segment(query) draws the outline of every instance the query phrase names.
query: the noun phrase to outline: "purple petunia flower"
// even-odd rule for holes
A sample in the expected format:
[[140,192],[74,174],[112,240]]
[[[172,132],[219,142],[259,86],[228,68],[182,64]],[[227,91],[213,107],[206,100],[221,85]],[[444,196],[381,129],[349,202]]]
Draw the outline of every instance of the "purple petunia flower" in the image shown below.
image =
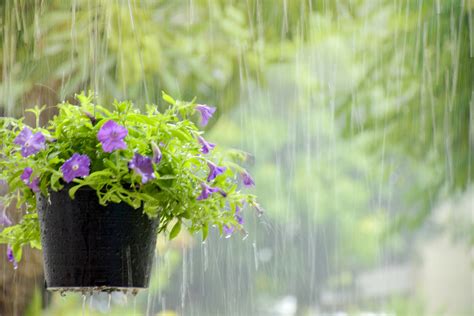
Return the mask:
[[75,177],[84,177],[89,175],[90,171],[90,158],[86,155],[81,155],[75,152],[72,157],[65,162],[61,167],[61,172],[62,170],[64,180],[68,183],[72,181]]
[[198,136],[198,140],[201,145],[202,145],[201,152],[205,154],[208,154],[215,146],[215,144],[208,142],[202,137],[200,136]]
[[[0,226],[7,227],[7,226],[11,226],[12,224],[11,220],[8,217],[5,213],[5,210],[3,210],[2,214],[0,216]],[[1,207],[1,202],[0,205]]]
[[29,184],[30,182],[30,178],[33,172],[32,168],[28,167],[26,167],[23,172],[20,178],[25,184]]
[[237,222],[241,225],[243,225],[244,222],[243,217],[241,213],[241,210],[239,206],[236,206],[235,210],[235,214],[234,216]]
[[210,172],[209,170],[209,174],[207,180],[209,182],[215,179],[218,175],[223,173],[226,169],[226,167],[221,167],[209,161],[207,162]]
[[124,127],[118,124],[114,120],[109,120],[101,127],[97,135],[98,140],[101,142],[104,152],[111,152],[118,149],[126,149],[127,147],[126,142],[125,144],[124,139],[128,134],[128,130]]
[[14,143],[21,146],[21,154],[23,157],[27,157],[31,155],[36,153],[45,148],[45,139],[44,135],[40,132],[34,134],[28,127],[24,127],[22,131],[18,134],[14,141]]
[[[239,206],[236,206],[235,208],[235,212],[234,217],[239,224],[242,225],[243,225],[244,222],[243,217],[241,214],[241,210]],[[235,230],[235,226],[231,225],[224,225],[223,228],[225,238],[229,238]]]
[[31,190],[36,193],[39,192],[40,192],[39,183],[40,180],[39,177],[35,177],[32,182],[28,185]]
[[234,226],[224,225],[223,226],[223,230],[225,237],[226,238],[232,237],[231,236],[233,232],[234,232],[235,228]]
[[242,180],[243,184],[247,187],[251,187],[255,185],[255,183],[253,179],[248,172],[245,171],[241,173]]
[[155,176],[153,168],[152,161],[149,157],[143,156],[137,153],[136,152],[133,158],[129,163],[129,168],[132,169],[140,175],[141,175],[143,184],[155,178]]
[[31,178],[31,177],[33,173],[33,169],[29,167],[26,167],[20,177],[21,180],[35,193],[40,191],[39,186],[39,177],[35,177],[32,181]]
[[203,200],[208,198],[211,194],[216,192],[220,192],[220,189],[218,188],[211,187],[206,184],[203,182],[202,181],[201,186],[202,190],[200,195],[197,198],[197,200]]
[[15,270],[18,268],[18,264],[13,254],[13,251],[10,245],[8,245],[7,248],[7,255],[8,261],[12,263]]
[[212,116],[216,110],[216,108],[214,107],[209,106],[205,105],[197,104],[195,108],[195,109],[199,111],[201,115],[201,126],[205,126],[207,125],[209,120]]
[[158,144],[157,146],[155,142],[151,142],[152,146],[153,153],[152,162],[156,164],[160,163],[161,159],[162,159],[162,155],[161,150],[160,151]]

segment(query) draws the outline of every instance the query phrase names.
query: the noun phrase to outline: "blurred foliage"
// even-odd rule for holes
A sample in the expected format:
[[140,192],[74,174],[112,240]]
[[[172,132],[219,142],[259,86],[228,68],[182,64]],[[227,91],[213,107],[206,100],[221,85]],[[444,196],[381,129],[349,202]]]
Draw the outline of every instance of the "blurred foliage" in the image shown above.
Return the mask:
[[224,109],[233,106],[239,95],[239,85],[242,73],[256,77],[259,69],[265,62],[262,52],[269,38],[275,42],[292,37],[296,31],[301,13],[307,17],[310,13],[305,2],[291,2],[285,11],[268,1],[250,1],[200,0],[191,2],[187,0],[131,1],[79,0],[68,2],[58,0],[38,1],[7,0],[0,4],[0,11],[4,13],[0,24],[4,31],[0,33],[3,75],[0,91],[0,106],[9,114],[19,115],[36,88],[45,88],[53,92],[59,101],[69,98],[78,91],[92,89],[107,100],[129,98],[141,103],[159,101],[162,89],[185,100],[197,96]]
[[[372,151],[381,157],[408,156],[418,164],[422,161],[431,166],[431,181],[424,186],[414,188],[417,192],[416,201],[423,200],[424,204],[414,215],[401,214],[398,223],[402,226],[419,227],[430,213],[431,209],[439,198],[456,192],[463,191],[471,184],[474,175],[473,110],[474,95],[472,89],[474,85],[474,51],[472,36],[472,17],[474,10],[474,1],[433,1],[414,2],[400,2],[394,6],[395,13],[383,23],[382,32],[372,38],[372,43],[368,48],[365,44],[356,46],[356,54],[361,62],[366,64],[362,73],[346,97],[339,102],[337,112],[345,121],[345,135],[351,138],[354,134],[371,132],[374,140]],[[369,53],[376,57],[371,59],[366,58]]]

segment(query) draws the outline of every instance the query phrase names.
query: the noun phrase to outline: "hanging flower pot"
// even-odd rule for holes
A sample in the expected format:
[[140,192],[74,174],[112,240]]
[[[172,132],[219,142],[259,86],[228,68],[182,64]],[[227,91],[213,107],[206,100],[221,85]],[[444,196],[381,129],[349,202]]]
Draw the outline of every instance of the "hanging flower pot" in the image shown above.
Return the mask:
[[39,195],[37,204],[40,223],[44,262],[46,285],[49,290],[69,290],[84,289],[108,291],[124,289],[136,290],[148,287],[157,233],[158,219],[151,219],[140,209],[135,210],[125,203],[111,203],[106,206],[100,205],[95,191],[88,189],[80,189],[76,192],[74,200],[70,198],[67,189],[56,192],[52,192],[48,199]]
[[[107,291],[146,288],[149,281],[157,234],[167,234],[171,239],[177,236],[183,226],[193,233],[200,231],[205,240],[210,226],[216,226],[221,234],[228,236],[237,231],[243,231],[244,216],[242,210],[243,204],[252,206],[260,213],[261,209],[253,196],[239,190],[254,185],[253,179],[238,163],[245,160],[246,155],[235,151],[229,152],[221,151],[212,143],[206,140],[191,118],[196,114],[200,115],[201,125],[206,125],[216,108],[189,102],[178,101],[163,93],[163,98],[168,104],[161,113],[156,106],[147,105],[145,115],[130,102],[114,102],[112,109],[93,104],[92,96],[78,95],[79,105],[64,103],[58,105],[58,114],[43,128],[26,126],[22,119],[0,118],[0,137],[4,140],[0,147],[0,179],[8,182],[8,193],[0,200],[6,207],[14,201],[25,208],[21,221],[4,229],[0,234],[0,243],[8,243],[8,258],[16,265],[21,258],[23,245],[43,249],[46,283],[49,290]],[[36,116],[37,122],[42,109],[36,108],[32,111]]]

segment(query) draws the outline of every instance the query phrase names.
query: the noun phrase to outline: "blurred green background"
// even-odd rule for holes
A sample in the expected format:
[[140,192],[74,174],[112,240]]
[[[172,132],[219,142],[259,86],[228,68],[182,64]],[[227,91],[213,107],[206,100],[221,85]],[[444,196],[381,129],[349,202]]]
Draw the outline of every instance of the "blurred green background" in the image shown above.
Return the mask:
[[[180,99],[192,99],[218,107],[217,113],[208,128],[208,138],[230,148],[241,148],[253,155],[247,165],[256,181],[255,191],[267,212],[259,218],[248,208],[244,213],[248,238],[235,235],[228,239],[219,238],[216,230],[205,243],[183,232],[174,242],[159,239],[151,288],[135,297],[122,295],[86,297],[43,293],[40,254],[31,251],[15,273],[5,260],[0,260],[0,315],[41,315],[347,315],[473,315],[474,189],[474,0],[466,0],[102,0],[7,0],[0,2],[1,54],[0,115],[21,116],[32,106],[72,100],[75,92],[93,90],[102,104],[117,99],[131,99],[137,104],[160,103],[162,89]],[[55,113],[51,110],[44,113],[43,122]]]

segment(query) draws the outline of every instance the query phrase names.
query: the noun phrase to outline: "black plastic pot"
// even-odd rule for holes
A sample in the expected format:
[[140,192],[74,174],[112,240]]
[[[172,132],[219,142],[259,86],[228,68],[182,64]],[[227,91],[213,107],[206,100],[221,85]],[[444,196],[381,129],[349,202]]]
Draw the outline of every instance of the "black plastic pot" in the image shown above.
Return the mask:
[[136,210],[124,203],[116,204],[111,203],[107,206],[100,205],[95,191],[88,189],[80,189],[76,192],[75,199],[70,199],[67,187],[59,192],[51,192],[49,200],[42,196],[38,197],[38,211],[41,230],[46,286],[50,290],[76,290],[80,291],[97,290],[107,291],[120,290],[134,290],[148,287],[156,240],[158,219],[151,220],[141,209]]

